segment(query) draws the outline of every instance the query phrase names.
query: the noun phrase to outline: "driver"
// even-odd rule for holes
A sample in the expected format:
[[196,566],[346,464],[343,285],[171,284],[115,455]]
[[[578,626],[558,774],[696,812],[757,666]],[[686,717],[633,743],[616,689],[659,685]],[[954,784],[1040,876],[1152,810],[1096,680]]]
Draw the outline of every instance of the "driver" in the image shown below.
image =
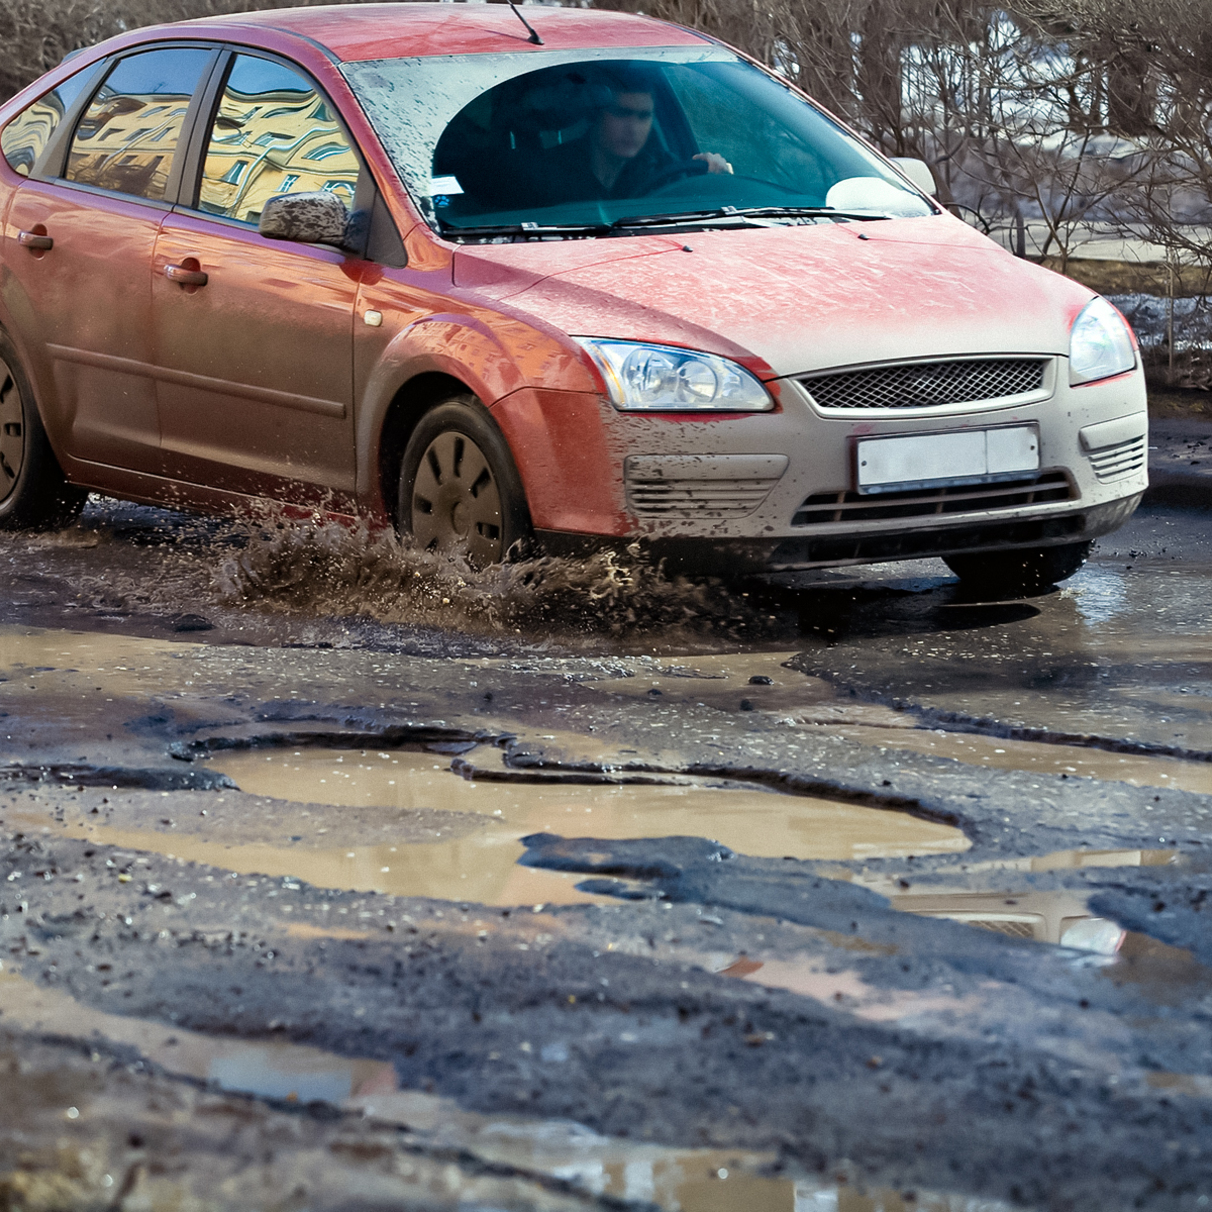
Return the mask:
[[[544,159],[543,174],[549,204],[641,196],[680,163],[650,138],[654,117],[654,94],[651,84],[637,73],[615,74],[607,81],[608,96],[585,136],[551,150]],[[706,152],[695,155],[692,160],[705,162],[707,173],[732,174],[733,168],[720,153]]]

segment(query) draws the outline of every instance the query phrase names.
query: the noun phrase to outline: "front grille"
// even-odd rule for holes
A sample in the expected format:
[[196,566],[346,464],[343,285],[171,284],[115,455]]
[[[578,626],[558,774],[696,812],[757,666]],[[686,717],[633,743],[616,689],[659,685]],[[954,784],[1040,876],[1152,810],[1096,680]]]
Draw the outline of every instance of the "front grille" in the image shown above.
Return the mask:
[[1037,392],[1043,389],[1048,360],[1040,358],[1001,358],[975,360],[963,359],[881,366],[800,378],[800,382],[820,409],[917,409],[962,404],[999,402],[1011,397]]
[[634,478],[629,475],[627,485],[630,507],[636,515],[649,517],[710,518],[743,517],[758,509],[778,480],[779,476],[757,479],[694,479]]
[[1020,920],[961,918],[964,924],[1014,937],[1033,939],[1035,935],[1035,929],[1032,923]]
[[865,495],[852,491],[841,491],[813,494],[804,501],[791,520],[793,526],[917,517],[1016,508],[1030,505],[1076,499],[1078,494],[1073,483],[1064,471],[1050,471],[1016,480],[981,485],[947,486],[930,489]]
[[1141,470],[1145,466],[1147,458],[1146,445],[1146,438],[1142,435],[1092,453],[1088,456],[1097,478],[1101,483],[1125,477]]

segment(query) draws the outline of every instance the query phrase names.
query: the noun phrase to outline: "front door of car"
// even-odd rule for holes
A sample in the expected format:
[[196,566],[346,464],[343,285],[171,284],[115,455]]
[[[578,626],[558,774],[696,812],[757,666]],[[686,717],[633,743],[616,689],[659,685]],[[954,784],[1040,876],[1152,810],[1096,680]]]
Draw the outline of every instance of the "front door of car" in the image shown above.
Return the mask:
[[117,61],[89,100],[76,125],[47,148],[48,161],[15,194],[6,225],[6,301],[21,330],[50,431],[63,455],[94,468],[76,468],[78,474],[101,487],[110,481],[106,466],[154,474],[161,470],[157,405],[152,369],[150,271],[157,230],[169,210],[168,198],[175,185],[177,144],[194,94],[214,55],[203,48],[175,47],[131,54]]
[[235,54],[220,89],[201,149],[192,203],[167,217],[158,234],[152,268],[152,327],[165,469],[174,479],[227,491],[345,511],[352,508],[355,479],[352,395],[352,327],[360,262],[335,248],[267,239],[258,234],[257,221],[267,199],[278,194],[331,190],[352,204],[361,167],[344,131],[314,83],[291,67],[250,54]]

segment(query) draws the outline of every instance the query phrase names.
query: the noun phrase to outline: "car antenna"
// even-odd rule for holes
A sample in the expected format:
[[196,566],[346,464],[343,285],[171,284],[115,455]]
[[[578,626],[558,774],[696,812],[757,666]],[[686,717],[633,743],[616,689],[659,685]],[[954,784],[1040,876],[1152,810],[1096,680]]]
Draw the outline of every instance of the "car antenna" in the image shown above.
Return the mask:
[[514,0],[508,0],[511,8],[525,27],[529,32],[528,42],[539,46],[544,45],[543,41],[536,31],[530,24],[520,10]]

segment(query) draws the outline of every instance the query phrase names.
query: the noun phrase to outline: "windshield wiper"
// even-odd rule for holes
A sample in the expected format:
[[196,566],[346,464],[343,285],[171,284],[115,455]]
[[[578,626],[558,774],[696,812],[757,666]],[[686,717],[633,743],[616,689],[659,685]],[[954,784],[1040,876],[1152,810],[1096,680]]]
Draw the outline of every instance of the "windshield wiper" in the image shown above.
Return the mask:
[[458,226],[439,220],[442,234],[448,237],[462,237],[487,238],[503,236],[513,236],[527,238],[550,236],[577,236],[609,234],[613,226],[604,223],[592,224],[543,224],[528,222],[508,224],[473,226]]
[[741,219],[816,217],[841,220],[870,221],[889,219],[890,215],[872,211],[848,211],[819,206],[760,206],[740,208],[726,206],[708,210],[688,211],[665,215],[639,216],[616,220],[609,226],[613,229],[640,227],[681,226],[692,223],[699,224]]
[[636,216],[616,220],[610,223],[580,224],[546,224],[530,222],[474,226],[458,226],[439,219],[442,235],[453,238],[489,239],[496,237],[540,238],[609,235],[632,229],[647,229],[719,223],[730,224],[752,220],[809,217],[843,220],[870,221],[891,218],[884,213],[865,211],[846,211],[820,206],[765,206],[740,208],[725,206],[706,210],[680,212],[664,215]]

